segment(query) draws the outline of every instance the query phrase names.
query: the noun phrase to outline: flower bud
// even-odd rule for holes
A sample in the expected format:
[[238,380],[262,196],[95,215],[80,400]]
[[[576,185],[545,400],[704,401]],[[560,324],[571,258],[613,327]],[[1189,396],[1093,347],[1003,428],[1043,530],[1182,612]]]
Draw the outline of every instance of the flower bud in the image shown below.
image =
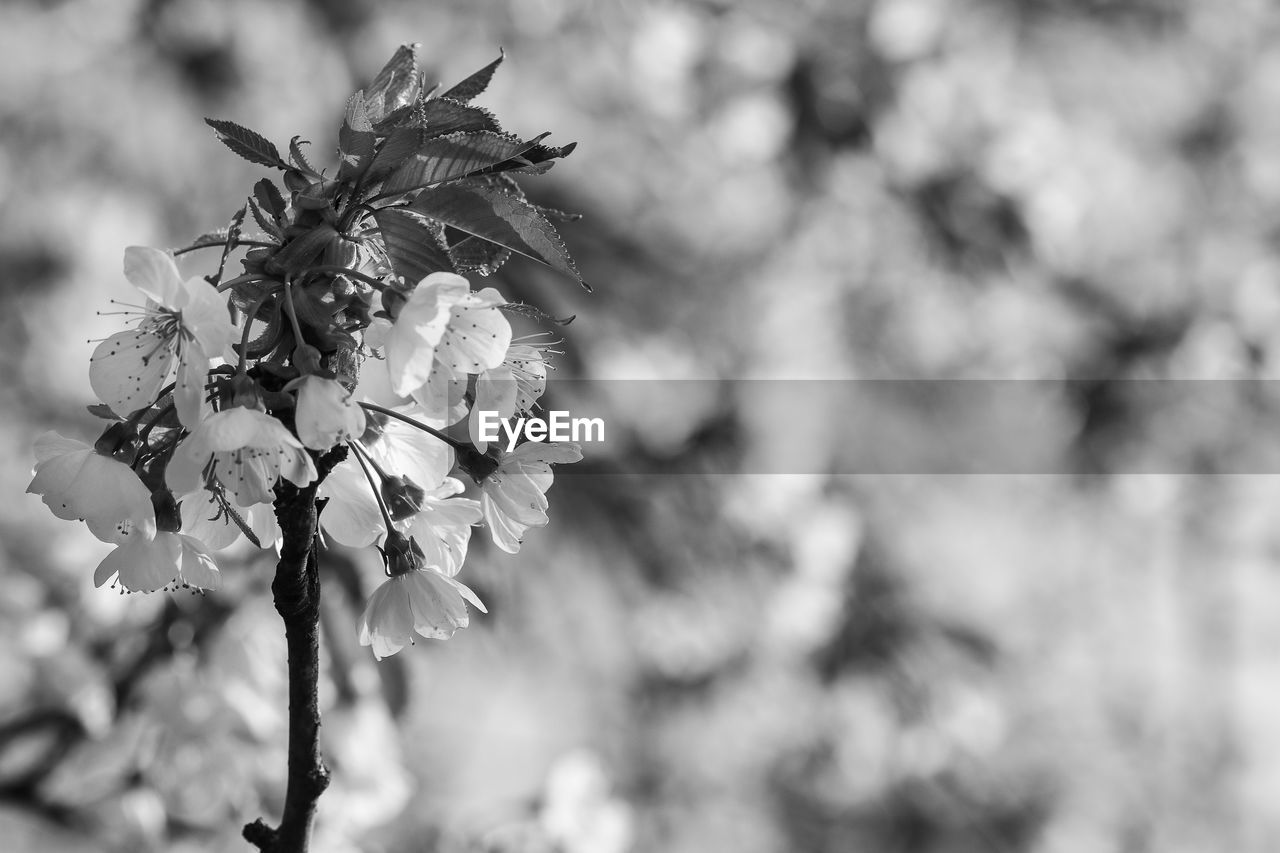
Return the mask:
[[[456,457],[458,467],[469,475],[475,483],[482,484],[499,466],[499,461],[495,456],[479,452],[469,444],[456,448]],[[489,450],[497,452],[496,445]]]
[[303,375],[324,373],[321,365],[322,355],[319,350],[312,346],[304,343],[299,343],[295,348],[292,354],[291,359],[293,365]]
[[409,478],[399,475],[384,477],[381,484],[381,494],[384,502],[393,521],[400,521],[419,513],[422,509],[426,493]]
[[241,407],[255,409],[261,409],[260,396],[257,384],[254,380],[245,375],[235,375],[231,381],[231,407]]
[[388,318],[393,321],[398,317],[402,307],[407,303],[410,294],[416,285],[407,285],[400,282],[389,284],[381,293],[381,299],[383,310]]
[[311,181],[299,171],[295,169],[290,169],[285,172],[284,179],[284,183],[289,190],[296,192],[303,190],[310,186]]
[[412,537],[407,537],[395,530],[390,530],[383,551],[386,574],[391,577],[402,575],[422,569],[425,563],[425,558],[423,552]]
[[127,465],[132,465],[139,447],[135,422],[127,421],[113,423],[107,427],[95,443],[94,448],[95,452],[103,456],[116,459],[123,462]]

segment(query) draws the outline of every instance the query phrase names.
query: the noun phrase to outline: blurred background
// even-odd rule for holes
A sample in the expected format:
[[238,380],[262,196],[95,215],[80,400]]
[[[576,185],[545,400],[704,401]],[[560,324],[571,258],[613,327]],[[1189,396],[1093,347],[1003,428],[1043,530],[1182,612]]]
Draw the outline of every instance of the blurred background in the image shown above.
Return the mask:
[[[1223,476],[1223,459],[1274,432],[1273,408],[1249,383],[1215,383],[1214,405],[1148,404],[1130,380],[1267,380],[1280,366],[1280,12],[1263,0],[702,0],[540,0],[401,2],[354,0],[21,0],[0,6],[0,340],[4,355],[0,522],[0,846],[13,851],[245,851],[240,826],[281,806],[284,762],[283,639],[267,590],[272,560],[237,551],[222,559],[225,588],[215,594],[126,596],[92,588],[92,570],[108,548],[26,496],[32,439],[47,428],[92,441],[86,343],[118,328],[92,312],[131,292],[119,271],[125,245],[175,246],[228,220],[262,172],[219,145],[201,117],[230,118],[282,144],[297,133],[325,160],[348,93],[369,82],[399,43],[416,41],[429,76],[450,85],[505,51],[508,59],[481,100],[514,132],[581,146],[549,175],[522,181],[534,201],[586,215],[561,229],[594,294],[517,258],[492,283],[573,322],[548,401],[606,418],[611,441],[553,485],[551,519],[513,559],[476,538],[463,577],[491,607],[447,643],[422,642],[379,664],[355,639],[356,618],[380,571],[364,554],[326,554],[324,731],[333,785],[321,801],[317,851],[386,851],[1055,853],[1271,851],[1280,828],[1280,484],[1274,476]],[[839,409],[792,411],[738,381],[683,395],[661,380],[1078,379],[1054,401],[1044,474],[871,476],[842,468],[839,459],[858,436]],[[1168,469],[1134,474],[1154,446]]]

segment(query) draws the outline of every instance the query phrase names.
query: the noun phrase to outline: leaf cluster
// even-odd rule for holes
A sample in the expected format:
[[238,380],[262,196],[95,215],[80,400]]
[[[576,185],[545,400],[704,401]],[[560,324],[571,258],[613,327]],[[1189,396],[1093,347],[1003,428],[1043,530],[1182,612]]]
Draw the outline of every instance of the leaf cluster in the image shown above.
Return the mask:
[[[486,89],[503,55],[442,93],[439,86],[428,88],[417,62],[416,45],[401,46],[369,86],[349,97],[337,138],[337,162],[331,169],[318,169],[304,151],[305,142],[294,136],[285,155],[262,134],[228,121],[205,119],[225,145],[245,160],[283,172],[279,184],[269,178],[261,179],[228,229],[203,235],[185,249],[222,245],[225,255],[236,246],[248,246],[243,275],[229,283],[236,308],[260,321],[263,331],[247,344],[247,356],[284,358],[302,343],[326,353],[355,345],[353,334],[370,323],[374,290],[403,292],[434,271],[490,275],[516,253],[545,264],[585,285],[551,220],[567,217],[529,202],[514,176],[543,174],[576,147],[545,145],[546,133],[525,140],[507,132],[491,112],[471,102]],[[252,222],[262,234],[249,241],[240,234],[245,223]]]

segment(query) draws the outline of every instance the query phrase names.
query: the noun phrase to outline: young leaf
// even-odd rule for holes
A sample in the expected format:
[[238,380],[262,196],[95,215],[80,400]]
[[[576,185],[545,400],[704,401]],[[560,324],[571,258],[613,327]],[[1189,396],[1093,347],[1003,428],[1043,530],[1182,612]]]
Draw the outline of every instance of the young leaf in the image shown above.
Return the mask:
[[220,140],[236,154],[253,163],[276,168],[288,168],[288,164],[283,162],[274,144],[256,132],[228,121],[205,118],[205,122],[214,130]]
[[500,47],[500,54],[498,58],[478,71],[469,76],[444,93],[441,97],[454,99],[465,103],[482,93],[487,87],[494,73],[505,57],[505,52]]
[[348,100],[344,121],[339,131],[339,145],[340,165],[338,175],[338,181],[350,181],[359,178],[368,166],[376,144],[376,137],[368,116],[368,106],[362,92],[358,91]]
[[571,315],[565,318],[557,318],[532,305],[525,303],[507,303],[498,306],[501,310],[538,321],[548,322],[562,326],[568,326],[577,316]]
[[482,170],[478,174],[490,174],[511,171],[533,174],[541,174],[550,169],[555,159],[566,157],[576,149],[577,143],[573,142],[561,147],[546,146],[538,144],[532,146],[511,159]]
[[425,127],[431,137],[459,132],[489,131],[501,134],[501,128],[494,115],[487,110],[447,97],[429,99],[424,104]]
[[277,223],[283,218],[286,211],[286,204],[279,190],[270,179],[263,178],[254,185],[254,197],[265,213],[269,213]]
[[381,118],[373,122],[374,132],[379,136],[386,136],[398,128],[408,126],[413,123],[413,115],[416,108],[422,101],[402,106],[388,113]]
[[104,404],[98,403],[87,406],[89,413],[99,418],[108,420],[119,421],[123,419],[112,411],[109,407]]
[[173,250],[175,256],[181,255],[199,249],[225,246],[229,230],[225,228],[220,228],[200,235],[183,247]]
[[249,198],[248,203],[249,211],[260,228],[267,236],[277,242],[283,239],[283,233],[277,222],[262,211],[260,204],[256,198]]
[[269,274],[295,273],[300,271],[332,242],[341,238],[335,228],[327,222],[323,222],[309,231],[298,236],[285,245],[266,262],[265,269]]
[[467,133],[457,133],[428,139],[418,150],[416,154],[397,169],[385,183],[382,197],[415,190],[426,185],[443,182],[475,173],[516,157],[536,145],[546,134],[525,142],[513,137],[484,131]]
[[479,181],[449,184],[422,191],[411,205],[410,209],[464,232],[500,245],[545,264],[573,278],[589,290],[578,272],[554,227],[528,202]]
[[300,137],[295,135],[290,142],[290,158],[293,164],[297,169],[317,178],[320,177],[320,173],[307,161],[300,147],[301,144],[310,144],[310,142],[304,140],[299,143]]
[[368,116],[371,122],[377,122],[392,111],[414,102],[418,98],[420,84],[416,60],[417,44],[401,45],[367,90],[365,97],[368,108]]
[[365,174],[366,185],[379,180],[400,166],[421,147],[426,140],[426,131],[417,125],[408,125],[394,130],[386,137],[378,148]]
[[393,270],[411,283],[416,283],[430,273],[440,271],[455,272],[449,255],[443,246],[441,227],[405,209],[395,208],[386,208],[378,211],[374,216],[382,235]]
[[213,282],[215,286],[222,281],[226,264],[231,252],[237,244],[240,237],[248,205],[237,211],[229,223],[219,266]]
[[568,212],[540,205],[534,205],[535,209],[546,218],[553,221],[566,222],[575,222],[583,219],[583,214]]

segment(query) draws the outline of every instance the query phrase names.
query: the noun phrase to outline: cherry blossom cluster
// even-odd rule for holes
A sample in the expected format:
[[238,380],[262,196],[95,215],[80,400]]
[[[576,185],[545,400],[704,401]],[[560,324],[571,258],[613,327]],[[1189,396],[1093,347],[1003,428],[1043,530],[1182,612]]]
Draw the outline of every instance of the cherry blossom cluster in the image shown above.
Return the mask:
[[[515,339],[511,323],[546,318],[525,304],[512,304],[492,286],[476,290],[461,272],[487,274],[530,241],[484,229],[509,198],[524,203],[506,172],[539,172],[568,150],[510,141],[486,112],[466,103],[492,74],[492,66],[440,97],[422,85],[414,64],[399,53],[373,86],[348,103],[335,176],[312,168],[294,139],[287,161],[252,131],[214,124],[226,144],[244,157],[283,170],[287,194],[263,180],[230,227],[176,252],[136,246],[125,250],[123,275],[140,293],[129,327],[99,342],[90,359],[89,382],[101,403],[90,410],[109,422],[93,446],[47,432],[35,442],[35,473],[29,487],[61,519],[82,520],[96,537],[115,546],[95,569],[94,582],[129,592],[218,589],[221,576],[214,553],[246,541],[259,549],[281,548],[283,496],[314,495],[323,540],[380,552],[386,578],[371,594],[359,624],[360,640],[381,659],[420,637],[445,639],[468,624],[467,604],[485,610],[478,596],[458,579],[474,528],[481,527],[502,551],[517,553],[528,529],[546,525],[552,465],[582,459],[576,445],[527,441],[510,451],[479,439],[477,412],[498,412],[503,419],[530,415],[545,390],[553,345],[543,333]],[[214,274],[183,277],[175,255],[201,248],[222,248],[222,260]],[[244,274],[224,279],[224,267],[239,252]],[[246,210],[262,233],[245,235]]]

